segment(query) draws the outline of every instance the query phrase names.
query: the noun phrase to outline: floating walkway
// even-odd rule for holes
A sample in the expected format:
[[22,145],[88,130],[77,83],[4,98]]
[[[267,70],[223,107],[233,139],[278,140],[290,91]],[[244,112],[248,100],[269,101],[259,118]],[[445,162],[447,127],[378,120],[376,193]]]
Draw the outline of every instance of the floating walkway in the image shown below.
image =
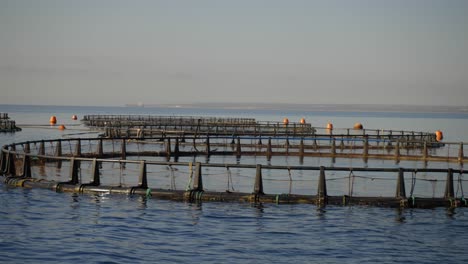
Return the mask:
[[21,131],[21,128],[20,128],[16,126],[16,122],[14,120],[10,120],[8,113],[0,113],[0,132],[14,132]]
[[249,118],[227,118],[205,117],[181,116],[152,116],[130,115],[87,115],[81,120],[87,127],[100,128],[105,132],[104,136],[109,138],[120,137],[133,137],[148,138],[164,135],[175,135],[180,136],[189,135],[202,136],[200,135],[233,136],[274,137],[318,137],[351,138],[366,138],[370,140],[379,140],[423,142],[433,143],[438,142],[436,134],[423,132],[368,129],[363,128],[360,124],[354,128],[333,128],[333,124],[328,124],[327,127],[314,127],[303,119],[298,122],[290,122],[287,118],[281,122],[259,121]]

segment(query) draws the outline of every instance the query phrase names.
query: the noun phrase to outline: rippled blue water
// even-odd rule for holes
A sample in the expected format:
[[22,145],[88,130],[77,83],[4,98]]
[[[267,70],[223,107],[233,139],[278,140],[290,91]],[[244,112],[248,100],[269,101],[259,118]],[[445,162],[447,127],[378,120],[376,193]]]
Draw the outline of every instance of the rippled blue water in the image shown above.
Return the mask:
[[36,189],[7,188],[3,186],[0,195],[1,216],[0,263],[36,263],[43,261],[50,263],[256,263],[344,263],[466,263],[468,256],[465,251],[467,240],[468,217],[465,209],[457,209],[454,213],[444,209],[399,211],[395,209],[368,207],[328,207],[324,210],[318,210],[312,205],[266,205],[262,207],[255,207],[249,204],[207,203],[200,205],[149,199],[140,197],[76,195]]
[[[350,207],[330,206],[321,211],[312,205],[270,205],[256,206],[246,203],[213,203],[193,204],[160,200],[135,196],[113,195],[79,195],[67,193],[56,193],[48,190],[13,188],[0,183],[0,263],[235,263],[468,263],[468,254],[465,249],[468,242],[468,208],[458,208],[453,211],[441,208],[431,210],[423,209],[409,209],[401,211],[395,209],[372,207]],[[142,109],[72,108],[61,107],[37,108],[0,106],[0,112],[7,112],[19,123],[47,123],[49,115],[60,112],[59,119],[69,119],[71,113],[78,114],[119,111],[125,113],[130,110],[138,113]],[[459,124],[460,118],[437,120],[408,117],[402,118],[373,115],[369,120],[376,117],[375,126],[389,127],[395,125],[395,119],[404,123],[418,123],[433,130],[446,123],[465,129],[466,124]],[[62,137],[63,133],[56,130],[28,128],[16,134],[0,134],[0,144],[36,139]],[[335,119],[339,122],[352,124],[357,117],[328,114],[316,120]],[[282,120],[277,113],[269,112],[251,114],[268,119]],[[459,136],[464,134],[453,127],[447,134],[455,140],[468,140]],[[179,110],[181,114],[214,115],[209,111],[189,112],[189,110]],[[238,113],[226,111],[223,115],[238,116]],[[158,110],[160,114],[171,114],[170,110]],[[309,121],[317,113],[309,114]],[[359,118],[366,118],[365,113]]]

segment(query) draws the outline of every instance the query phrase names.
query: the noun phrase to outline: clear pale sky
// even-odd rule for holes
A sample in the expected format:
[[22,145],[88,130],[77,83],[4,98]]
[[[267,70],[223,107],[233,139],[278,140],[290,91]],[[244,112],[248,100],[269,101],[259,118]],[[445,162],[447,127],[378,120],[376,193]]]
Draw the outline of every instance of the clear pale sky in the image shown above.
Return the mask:
[[282,1],[230,0],[165,1],[149,0],[77,0],[0,0],[0,104],[99,105],[121,105],[140,102],[148,104],[215,102],[243,102],[321,104],[327,103],[350,104],[368,103],[387,104],[449,105],[468,105],[468,1],[446,0],[344,0],[340,1],[286,0]]

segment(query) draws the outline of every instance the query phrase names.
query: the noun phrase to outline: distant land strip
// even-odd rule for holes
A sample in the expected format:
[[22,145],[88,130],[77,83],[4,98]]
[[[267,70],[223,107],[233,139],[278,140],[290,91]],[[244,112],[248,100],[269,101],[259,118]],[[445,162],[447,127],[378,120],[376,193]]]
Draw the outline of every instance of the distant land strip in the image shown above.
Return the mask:
[[325,111],[342,112],[346,111],[361,112],[398,112],[421,113],[468,113],[468,106],[445,106],[437,105],[433,106],[429,105],[400,105],[378,104],[297,104],[275,103],[193,103],[189,104],[185,103],[177,104],[145,104],[140,103],[136,104],[126,104],[127,107],[145,107],[149,108],[153,107],[170,108],[196,108],[246,110],[285,110],[308,111]]

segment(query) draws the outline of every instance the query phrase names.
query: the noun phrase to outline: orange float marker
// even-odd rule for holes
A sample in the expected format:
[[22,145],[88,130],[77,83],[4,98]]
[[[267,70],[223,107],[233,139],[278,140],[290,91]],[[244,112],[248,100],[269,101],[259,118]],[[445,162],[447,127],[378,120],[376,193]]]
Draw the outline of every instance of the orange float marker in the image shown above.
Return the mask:
[[443,135],[442,131],[438,130],[434,133],[436,134],[436,139],[438,142],[442,141],[443,137]]
[[55,125],[57,121],[57,120],[55,116],[51,116],[49,121],[51,125]]
[[333,124],[331,123],[327,123],[327,124],[326,128],[329,130],[333,130]]
[[358,122],[359,123],[355,123],[353,127],[354,129],[359,130],[363,129],[363,125],[362,124]]
[[300,120],[300,124],[306,124],[306,122],[305,118],[301,118]]
[[57,128],[60,130],[64,130],[67,128],[63,125],[61,125]]
[[286,125],[290,124],[289,123],[289,119],[288,118],[284,118],[283,120],[283,124]]

